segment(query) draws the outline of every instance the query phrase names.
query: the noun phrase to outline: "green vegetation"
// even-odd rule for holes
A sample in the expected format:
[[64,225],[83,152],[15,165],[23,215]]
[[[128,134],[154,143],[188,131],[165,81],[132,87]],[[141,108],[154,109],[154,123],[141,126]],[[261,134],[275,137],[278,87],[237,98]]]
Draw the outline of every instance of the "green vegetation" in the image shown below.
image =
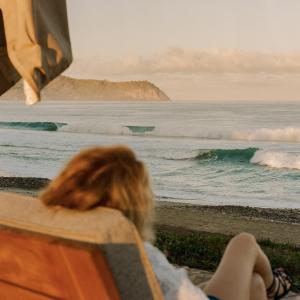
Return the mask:
[[[201,232],[175,228],[167,226],[157,226],[156,231],[156,246],[162,250],[168,257],[169,261],[175,264],[188,266],[188,267],[211,271],[215,270],[221,258],[225,248],[231,237],[222,234]],[[300,249],[296,245],[275,243],[268,240],[260,240],[258,242],[269,258],[273,268],[282,267],[286,269],[292,277],[294,284],[293,290],[296,292],[300,292]]]

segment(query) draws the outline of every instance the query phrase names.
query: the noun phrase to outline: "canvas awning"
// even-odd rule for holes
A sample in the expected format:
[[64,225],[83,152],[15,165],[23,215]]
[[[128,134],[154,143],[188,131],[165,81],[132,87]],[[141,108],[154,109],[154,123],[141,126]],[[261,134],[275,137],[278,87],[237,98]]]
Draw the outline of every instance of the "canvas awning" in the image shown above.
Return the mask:
[[36,102],[40,97],[40,90],[67,68],[70,64],[72,60],[72,55],[67,16],[66,0],[0,0],[0,95],[6,91],[22,77],[26,83],[28,88],[36,95]]

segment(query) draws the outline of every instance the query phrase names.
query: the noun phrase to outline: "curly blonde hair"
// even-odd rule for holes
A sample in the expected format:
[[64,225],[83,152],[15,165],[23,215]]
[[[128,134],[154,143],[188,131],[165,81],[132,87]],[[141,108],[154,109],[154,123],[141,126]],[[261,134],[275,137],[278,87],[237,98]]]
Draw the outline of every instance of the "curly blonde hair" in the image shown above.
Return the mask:
[[98,206],[104,206],[120,210],[127,218],[133,222],[144,240],[150,240],[154,238],[152,227],[153,206],[154,204],[152,191],[150,186],[148,173],[143,163],[136,159],[134,152],[130,148],[123,146],[114,146],[110,147],[97,147],[85,150],[76,155],[66,166],[62,171],[46,188],[40,195],[40,199],[47,205],[52,206],[57,205],[73,209],[84,210],[91,209]]

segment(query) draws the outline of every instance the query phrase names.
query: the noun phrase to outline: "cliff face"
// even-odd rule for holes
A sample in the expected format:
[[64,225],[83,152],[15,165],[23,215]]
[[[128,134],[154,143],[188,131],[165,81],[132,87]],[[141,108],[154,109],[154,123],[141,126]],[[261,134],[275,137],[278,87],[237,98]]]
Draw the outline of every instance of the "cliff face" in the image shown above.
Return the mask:
[[[104,80],[91,80],[77,79],[64,76],[60,76],[53,81],[42,91],[42,99],[59,100],[125,100],[162,101],[169,100],[167,95],[155,85],[147,81],[112,82]],[[15,86],[6,93],[0,97],[0,100],[19,100],[24,98],[23,92],[22,83],[18,82]]]

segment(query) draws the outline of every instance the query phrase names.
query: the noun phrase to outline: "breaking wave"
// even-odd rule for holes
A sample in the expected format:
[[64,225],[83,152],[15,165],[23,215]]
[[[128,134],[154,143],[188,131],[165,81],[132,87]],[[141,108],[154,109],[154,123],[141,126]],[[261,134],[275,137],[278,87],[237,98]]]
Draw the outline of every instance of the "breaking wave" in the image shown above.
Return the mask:
[[258,150],[252,158],[251,163],[260,165],[267,166],[274,168],[283,168],[300,170],[300,154],[291,153],[287,153],[275,151],[272,151]]
[[298,127],[288,127],[284,128],[277,128],[273,129],[263,128],[251,131],[238,131],[234,132],[231,136],[232,139],[236,140],[259,141],[268,141],[291,142],[300,142],[300,128]]
[[133,125],[127,124],[123,125],[89,122],[89,121],[70,124],[59,122],[0,122],[0,128],[45,131],[62,131],[72,133],[88,133],[110,135],[136,135],[157,137],[190,138],[224,140],[258,141],[264,141],[289,142],[291,143],[300,142],[300,127],[268,128],[264,128],[249,130],[238,130],[234,131],[205,128],[190,127],[180,126],[168,127],[149,125]]
[[199,154],[191,159],[201,162],[220,161],[230,163],[248,163],[280,169],[291,169],[300,170],[300,154],[294,153],[289,153],[277,151],[260,150],[256,148],[247,148],[245,149],[224,149],[204,150],[200,150]]
[[154,131],[155,127],[156,126],[123,126],[129,129],[132,133],[143,133],[150,132]]
[[261,141],[294,142],[300,142],[300,127],[290,127],[270,129],[266,128],[262,128],[254,130],[239,130],[233,131],[204,128],[200,128],[180,126],[169,127],[157,126],[131,125],[99,124],[86,122],[84,123],[79,123],[69,124],[59,129],[65,132],[88,133],[110,135],[136,135],[158,137],[186,138],[207,139],[222,140]]
[[9,129],[17,129],[26,130],[45,131],[56,131],[63,126],[67,125],[67,123],[44,122],[43,122],[0,122],[0,128]]
[[237,162],[250,162],[251,159],[258,150],[257,148],[248,148],[244,149],[219,149],[204,151],[203,149],[194,159],[194,160],[201,161],[214,160],[218,161]]

